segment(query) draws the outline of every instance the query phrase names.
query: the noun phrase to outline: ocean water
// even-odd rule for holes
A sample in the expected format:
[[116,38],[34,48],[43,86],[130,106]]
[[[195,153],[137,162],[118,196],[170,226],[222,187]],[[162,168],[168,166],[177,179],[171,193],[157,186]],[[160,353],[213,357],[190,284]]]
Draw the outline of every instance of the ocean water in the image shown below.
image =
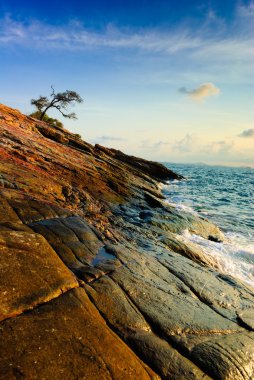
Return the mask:
[[214,261],[221,271],[239,279],[243,281],[254,288],[254,204],[253,200],[254,178],[254,169],[250,168],[238,168],[218,166],[212,166],[188,164],[182,164],[164,163],[164,165],[179,174],[183,175],[187,179],[180,181],[174,180],[163,186],[163,192],[167,199],[167,202],[173,205],[180,210],[185,210],[199,215],[204,217],[218,225],[225,235],[225,242],[221,243],[212,242],[195,235],[190,234],[188,230],[184,231],[183,236],[186,241],[191,241],[200,245],[207,255],[212,256]]

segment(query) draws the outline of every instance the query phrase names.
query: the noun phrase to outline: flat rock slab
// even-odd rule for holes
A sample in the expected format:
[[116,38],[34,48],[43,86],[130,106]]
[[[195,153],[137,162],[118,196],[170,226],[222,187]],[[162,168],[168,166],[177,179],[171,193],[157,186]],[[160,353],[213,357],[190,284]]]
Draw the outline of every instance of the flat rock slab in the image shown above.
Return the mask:
[[85,220],[77,216],[71,216],[73,217],[49,219],[30,224],[30,227],[36,232],[44,236],[60,257],[69,268],[73,269],[82,265],[90,264],[94,257],[97,255],[98,251],[102,244],[86,222]]
[[213,378],[227,380],[249,380],[254,378],[254,332],[243,332],[245,333],[231,334],[233,335],[220,336],[214,339],[210,339],[203,343],[196,345],[191,352],[191,357],[199,363],[203,367],[210,372]]
[[114,326],[114,329],[146,363],[165,379],[180,380],[187,380],[209,379],[202,370],[172,347],[167,341],[157,336],[152,332],[151,328],[142,315],[128,297],[114,281],[107,276],[104,276],[99,279],[90,285],[85,285],[85,288],[93,302],[107,321],[110,326]]
[[158,378],[107,326],[105,322],[88,298],[84,289],[79,288],[70,291],[46,304],[42,305],[34,310],[14,318],[5,321],[0,324],[1,337],[0,344],[0,356],[1,380],[23,378],[28,379],[61,380],[66,379],[70,380],[75,379],[120,379],[134,379],[145,380]]
[[195,295],[202,301],[220,314],[233,321],[237,322],[239,319],[250,327],[251,321],[252,318],[252,328],[254,328],[254,306],[253,308],[254,298],[253,293],[245,287],[243,283],[227,275],[223,275],[216,271],[210,268],[205,268],[191,261],[172,252],[158,256],[158,261],[162,264],[173,274],[192,290]]
[[4,231],[0,233],[0,287],[1,291],[0,296],[0,321],[19,314],[40,304],[48,301],[56,297],[70,289],[77,287],[78,283],[75,277],[59,258],[55,252],[41,235],[26,232],[14,231]]
[[[137,264],[130,262],[126,266],[120,268],[111,274],[111,278],[122,288],[131,300],[150,323],[153,326],[167,336],[186,334],[205,335],[203,334],[230,333],[241,330],[241,327],[218,314],[205,304],[189,291],[185,291],[184,283],[181,291],[176,280],[169,283],[153,273],[152,271]],[[153,269],[158,273],[163,272],[160,269],[160,263]]]

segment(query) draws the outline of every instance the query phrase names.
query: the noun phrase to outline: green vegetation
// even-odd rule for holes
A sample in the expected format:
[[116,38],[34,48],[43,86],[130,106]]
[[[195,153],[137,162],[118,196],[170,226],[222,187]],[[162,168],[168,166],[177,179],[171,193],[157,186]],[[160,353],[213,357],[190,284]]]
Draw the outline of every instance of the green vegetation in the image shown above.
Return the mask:
[[[44,121],[50,125],[50,126],[54,126],[59,128],[63,128],[63,123],[57,119],[49,117],[46,113],[43,118],[43,122]],[[41,120],[41,112],[39,111],[35,111],[35,112],[29,115],[30,116],[36,119]]]

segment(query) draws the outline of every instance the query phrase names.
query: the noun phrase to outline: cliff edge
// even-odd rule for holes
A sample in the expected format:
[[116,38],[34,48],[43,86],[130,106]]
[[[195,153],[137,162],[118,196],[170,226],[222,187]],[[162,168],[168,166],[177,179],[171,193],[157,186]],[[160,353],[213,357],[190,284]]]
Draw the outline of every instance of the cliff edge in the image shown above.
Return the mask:
[[180,235],[184,229],[208,239],[223,241],[223,234],[213,223],[185,212],[180,212],[165,202],[159,186],[160,182],[182,178],[160,164],[127,155],[119,151],[87,143],[65,129],[53,128],[4,105],[0,105],[0,328],[0,379],[189,379],[250,379],[254,377],[254,292],[238,280],[217,271],[215,262],[194,244],[186,244]]

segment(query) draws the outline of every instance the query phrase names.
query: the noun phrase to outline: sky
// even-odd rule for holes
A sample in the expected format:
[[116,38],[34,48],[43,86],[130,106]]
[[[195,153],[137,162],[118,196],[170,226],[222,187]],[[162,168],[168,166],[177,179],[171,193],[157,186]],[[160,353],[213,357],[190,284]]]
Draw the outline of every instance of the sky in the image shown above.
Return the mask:
[[0,102],[28,114],[34,111],[30,103],[31,98],[50,95],[52,84],[58,93],[69,89],[78,92],[84,99],[83,103],[70,108],[79,117],[76,121],[65,119],[55,112],[47,112],[51,116],[59,118],[70,131],[80,134],[86,141],[122,150],[126,153],[157,161],[242,166],[254,166],[254,66],[254,0],[156,0],[117,0],[69,1],[0,0]]

